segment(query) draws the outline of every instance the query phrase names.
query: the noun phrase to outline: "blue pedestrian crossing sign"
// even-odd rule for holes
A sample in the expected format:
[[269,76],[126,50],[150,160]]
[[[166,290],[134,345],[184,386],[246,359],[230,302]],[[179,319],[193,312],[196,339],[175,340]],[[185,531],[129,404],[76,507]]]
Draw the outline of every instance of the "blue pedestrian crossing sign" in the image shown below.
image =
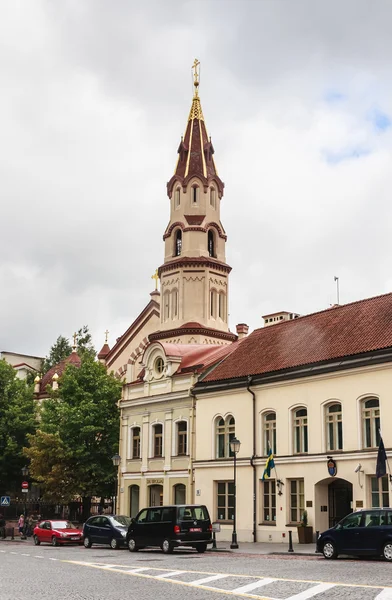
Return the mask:
[[0,506],[10,506],[10,497],[8,496],[1,496],[0,502]]

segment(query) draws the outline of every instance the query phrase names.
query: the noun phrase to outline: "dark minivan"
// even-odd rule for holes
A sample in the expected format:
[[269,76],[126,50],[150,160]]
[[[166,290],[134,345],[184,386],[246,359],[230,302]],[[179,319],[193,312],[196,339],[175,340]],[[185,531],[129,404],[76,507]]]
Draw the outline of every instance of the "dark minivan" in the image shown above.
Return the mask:
[[207,544],[212,543],[212,526],[207,508],[203,505],[174,505],[170,506],[143,508],[132,521],[129,527],[126,540],[129,551],[134,552],[142,548],[152,546],[158,546],[167,554],[172,552],[175,547],[181,546],[194,548],[200,553],[206,552]]
[[325,558],[330,559],[337,558],[339,554],[359,556],[383,556],[387,561],[392,561],[392,508],[384,508],[382,509],[376,509],[360,510],[348,515],[336,525],[321,534],[317,541],[317,551],[322,552]]
[[97,515],[89,518],[83,525],[83,543],[86,548],[90,548],[93,543],[98,544],[109,544],[112,549],[116,549],[122,546],[125,546],[125,542],[128,528],[131,522],[131,518],[127,516],[117,515]]

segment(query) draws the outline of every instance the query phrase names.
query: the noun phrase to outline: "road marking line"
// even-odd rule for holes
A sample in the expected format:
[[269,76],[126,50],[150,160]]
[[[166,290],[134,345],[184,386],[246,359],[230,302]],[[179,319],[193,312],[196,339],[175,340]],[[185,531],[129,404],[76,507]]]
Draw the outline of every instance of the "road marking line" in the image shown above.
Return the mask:
[[33,556],[36,558],[43,558],[45,557],[38,555]]
[[225,574],[216,574],[218,575],[214,575],[200,579],[189,582],[191,584],[201,585],[205,583],[225,578],[229,577],[229,575]]
[[23,553],[20,555],[29,557],[31,555],[29,554]]
[[10,554],[16,555],[19,553],[11,551]]
[[242,593],[250,591],[259,587],[267,585],[276,581],[276,579],[270,578],[264,578],[264,579],[248,584],[244,586],[241,586],[233,590],[230,590],[234,593],[238,593],[236,592]]
[[4,550],[0,550],[1,553],[6,553],[6,551]]
[[285,600],[306,600],[318,594],[328,590],[336,586],[334,584],[326,583],[321,583],[321,584],[299,593],[289,597]]
[[[148,570],[150,570],[150,568],[146,567],[142,568],[134,568],[126,570],[124,571],[127,573],[133,573],[138,574],[136,573],[142,572]],[[126,567],[126,565],[121,565],[122,567]],[[113,568],[113,565],[112,566]]]
[[172,571],[168,573],[161,575],[155,577],[158,579],[169,578],[174,576],[177,575],[184,573],[184,571],[183,571],[177,570],[179,571]]
[[391,600],[392,598],[392,589],[390,588],[385,588],[373,599],[376,600]]
[[59,559],[55,558],[49,557],[49,560],[56,561]]

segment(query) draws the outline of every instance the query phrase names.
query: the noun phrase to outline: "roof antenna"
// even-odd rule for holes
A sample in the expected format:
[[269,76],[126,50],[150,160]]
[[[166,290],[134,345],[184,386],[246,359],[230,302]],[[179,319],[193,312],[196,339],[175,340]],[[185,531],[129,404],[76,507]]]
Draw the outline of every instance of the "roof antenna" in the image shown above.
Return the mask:
[[339,278],[338,276],[334,276],[334,281],[336,282],[337,290],[337,305],[340,305],[340,297],[339,282]]

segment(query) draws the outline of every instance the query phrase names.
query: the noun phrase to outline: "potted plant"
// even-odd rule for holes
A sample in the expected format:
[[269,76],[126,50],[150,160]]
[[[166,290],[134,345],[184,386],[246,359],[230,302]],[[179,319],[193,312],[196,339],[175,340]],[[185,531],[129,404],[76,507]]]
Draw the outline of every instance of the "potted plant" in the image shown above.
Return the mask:
[[300,524],[297,529],[298,533],[298,539],[300,544],[305,544],[313,542],[313,528],[310,526],[308,526],[308,515],[305,509],[302,514]]

